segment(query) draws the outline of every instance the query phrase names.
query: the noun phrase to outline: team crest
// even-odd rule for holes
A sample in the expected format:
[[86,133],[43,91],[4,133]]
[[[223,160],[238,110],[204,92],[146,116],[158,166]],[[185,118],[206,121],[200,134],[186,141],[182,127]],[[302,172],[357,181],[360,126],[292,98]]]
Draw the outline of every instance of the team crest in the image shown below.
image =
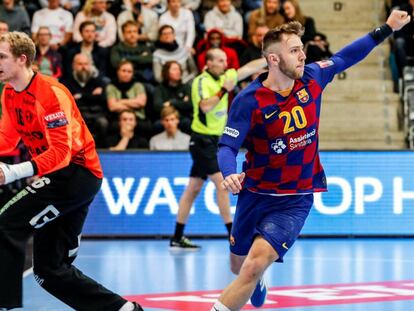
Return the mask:
[[298,98],[301,103],[305,103],[308,102],[309,98],[310,98],[308,92],[307,93],[306,89],[302,89],[297,92],[296,93],[296,94]]

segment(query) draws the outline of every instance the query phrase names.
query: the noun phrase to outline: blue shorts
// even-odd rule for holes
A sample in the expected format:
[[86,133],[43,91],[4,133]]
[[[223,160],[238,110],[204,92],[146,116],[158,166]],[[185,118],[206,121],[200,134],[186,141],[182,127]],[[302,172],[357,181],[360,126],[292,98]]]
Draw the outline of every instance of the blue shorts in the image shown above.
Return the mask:
[[230,241],[230,251],[235,254],[241,256],[247,255],[255,237],[259,235],[269,242],[279,255],[277,262],[283,262],[283,257],[296,240],[301,230],[313,204],[313,194],[301,195],[273,196],[254,193],[245,189],[240,192],[237,203],[236,213],[234,219]]

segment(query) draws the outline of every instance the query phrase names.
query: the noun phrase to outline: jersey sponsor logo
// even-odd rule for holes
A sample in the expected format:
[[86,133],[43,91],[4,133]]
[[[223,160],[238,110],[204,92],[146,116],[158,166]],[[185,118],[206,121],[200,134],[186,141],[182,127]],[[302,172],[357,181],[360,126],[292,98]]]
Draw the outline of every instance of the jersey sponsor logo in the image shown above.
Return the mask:
[[271,149],[277,154],[281,154],[285,152],[287,152],[287,147],[283,139],[279,138],[275,140],[275,142],[271,144]]
[[[364,283],[337,284],[327,285],[296,286],[274,287],[268,289],[268,293],[265,304],[260,308],[264,309],[303,308],[309,307],[310,310],[315,310],[315,306],[342,305],[347,305],[378,302],[384,302],[414,300],[414,281],[407,281]],[[126,299],[137,302],[144,308],[152,308],[171,311],[174,310],[186,311],[193,310],[210,310],[221,294],[220,290],[204,291],[182,292],[130,296],[125,297]],[[243,309],[248,310],[256,310],[249,302]],[[366,309],[369,309],[367,304]]]
[[232,137],[237,138],[239,135],[240,134],[238,130],[231,128],[226,126],[224,130],[223,134],[225,134]]
[[289,142],[289,149],[292,150],[298,149],[302,149],[306,146],[311,144],[313,142],[316,135],[316,129],[314,129],[304,134],[298,135],[300,136],[291,135],[288,140]]
[[222,111],[217,111],[215,114],[215,116],[219,118],[224,117],[227,115],[227,111],[225,110],[220,110]]
[[68,122],[65,115],[63,111],[58,111],[60,112],[53,113],[45,116],[44,118],[46,122],[46,126],[49,130],[50,129],[61,127],[68,124]]
[[296,94],[298,98],[301,103],[305,103],[308,102],[310,97],[307,91],[305,90],[307,89],[302,89],[296,92]]
[[331,66],[335,63],[331,60],[321,60],[323,61],[319,61],[315,63],[318,64],[320,68],[326,68]]

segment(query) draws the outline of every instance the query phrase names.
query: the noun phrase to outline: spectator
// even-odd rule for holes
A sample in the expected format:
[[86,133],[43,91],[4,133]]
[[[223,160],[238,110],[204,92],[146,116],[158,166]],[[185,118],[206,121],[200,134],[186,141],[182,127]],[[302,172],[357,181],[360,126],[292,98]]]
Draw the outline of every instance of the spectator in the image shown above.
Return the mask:
[[139,43],[138,39],[139,27],[137,23],[133,21],[127,21],[122,25],[122,29],[124,40],[111,48],[110,57],[111,64],[113,68],[117,68],[122,60],[129,60],[134,66],[134,76],[137,81],[152,83],[154,78],[152,67],[152,60],[153,60],[151,47],[143,43]]
[[263,0],[263,6],[253,11],[252,12],[249,18],[248,25],[248,37],[250,42],[253,35],[258,24],[265,24],[271,29],[283,24],[285,20],[282,14],[280,14],[280,0]]
[[48,27],[52,35],[51,41],[50,42],[51,48],[57,50],[61,46],[66,46],[71,40],[72,36],[73,18],[72,14],[59,6],[60,0],[48,0],[48,7],[35,12],[33,16],[32,24],[31,28],[32,34],[32,39],[36,41],[38,29],[42,26]]
[[36,40],[36,52],[35,61],[37,64],[39,71],[44,74],[59,79],[62,75],[62,58],[61,54],[57,51],[51,48],[50,44],[52,36],[49,28],[45,26],[41,26],[38,30]]
[[[402,77],[403,69],[408,64],[407,60],[407,56],[414,56],[414,22],[412,17],[410,23],[408,24],[400,30],[394,33],[395,42],[394,47],[397,66],[399,77]],[[414,6],[414,0],[409,0],[407,4],[402,4],[399,9],[407,12],[409,16],[413,16]]]
[[20,31],[24,32],[30,36],[30,21],[29,16],[27,12],[24,7],[19,5],[15,3],[15,0],[3,0],[0,6],[0,19],[8,24],[9,31]]
[[315,23],[313,17],[304,16],[297,0],[285,0],[283,3],[283,9],[286,22],[294,21],[298,21],[305,29],[304,35],[302,37],[302,42],[305,44],[310,41],[313,40],[316,34]]
[[333,55],[329,48],[329,43],[325,35],[321,33],[316,32],[316,33],[313,39],[306,44],[305,48],[306,56],[305,63],[308,64],[318,61],[330,58]]
[[104,48],[99,46],[96,40],[97,35],[96,30],[96,26],[94,22],[89,20],[86,20],[80,24],[80,28],[79,28],[82,39],[81,41],[72,45],[68,50],[66,54],[66,62],[65,74],[71,74],[71,66],[73,59],[75,55],[81,53],[88,56],[90,59],[92,68],[94,75],[98,75],[104,79],[109,80],[108,76],[109,76],[108,68],[109,58],[109,52],[108,48]]
[[139,136],[136,132],[138,122],[136,114],[133,110],[122,110],[119,114],[119,122],[118,120],[119,129],[117,134],[109,136],[108,143],[110,147],[109,149],[115,151],[122,151],[128,149],[148,149],[149,145],[147,140],[143,137]]
[[262,0],[244,0],[242,1],[242,5],[243,11],[245,16],[251,14],[249,14],[250,12],[259,8],[262,6]]
[[9,32],[9,28],[8,23],[2,20],[0,20],[0,35],[4,34],[8,32]]
[[171,106],[175,108],[179,112],[180,118],[179,126],[182,131],[188,134],[191,134],[191,126],[193,110],[191,99],[191,87],[190,83],[182,83],[182,69],[180,65],[177,61],[167,61],[162,69],[162,83],[157,86],[154,93],[158,95],[154,99],[154,110],[159,116],[163,108]]
[[256,27],[254,34],[252,36],[251,41],[248,45],[244,52],[242,54],[240,60],[240,65],[244,65],[249,62],[255,59],[258,59],[262,57],[262,42],[265,35],[268,31],[269,29],[267,25],[263,23],[264,24],[258,24]]
[[170,25],[174,28],[176,36],[176,40],[180,47],[186,48],[188,51],[192,51],[193,44],[195,39],[195,25],[194,18],[192,12],[188,9],[181,7],[181,0],[168,0],[168,9],[165,13],[160,16],[159,22],[160,26],[165,25]]
[[186,49],[180,48],[177,43],[175,39],[175,35],[173,26],[168,25],[163,25],[159,30],[159,40],[155,44],[156,49],[153,54],[153,70],[155,79],[158,83],[162,81],[162,68],[165,63],[169,61],[175,60],[180,64],[182,71],[182,75],[181,77],[184,82],[187,82],[191,80],[196,76],[197,72],[197,68],[193,58],[190,52]]
[[91,63],[89,56],[81,53],[74,56],[72,68],[73,67],[72,76],[61,81],[66,86],[72,94],[80,111],[82,116],[95,139],[96,145],[99,148],[106,147],[106,137],[109,125],[108,118],[108,114],[104,89],[105,89],[105,82],[98,76],[94,76]]
[[[216,1],[218,0],[203,0],[199,9],[200,13],[202,18],[204,18],[207,12],[213,9],[216,4]],[[242,4],[242,0],[232,0],[232,5],[240,12],[241,12]]]
[[206,55],[208,50],[212,48],[219,48],[224,51],[227,57],[227,68],[232,69],[230,68],[237,69],[240,67],[239,63],[239,59],[236,51],[230,47],[226,46],[227,39],[221,31],[217,29],[212,29],[207,33],[206,40],[204,45],[199,44],[199,54],[197,60],[197,64],[200,72],[203,70],[206,64]]
[[117,27],[115,17],[110,13],[106,12],[107,0],[86,0],[86,1],[81,11],[77,13],[75,19],[73,29],[73,38],[75,42],[79,42],[83,40],[80,33],[80,24],[86,20],[90,20],[94,22],[96,26],[97,37],[96,40],[99,46],[106,48],[111,47],[115,43],[116,39],[116,35]]
[[180,131],[178,127],[180,121],[179,116],[179,112],[172,106],[165,106],[161,111],[161,123],[164,128],[164,131],[154,136],[150,140],[150,150],[164,150],[168,151],[175,150],[188,150],[190,140],[190,136]]
[[158,31],[158,17],[156,13],[142,4],[142,0],[131,0],[130,7],[128,7],[118,15],[117,19],[118,31],[118,37],[120,41],[124,40],[122,32],[122,26],[126,21],[130,20],[135,21],[139,24],[140,32],[138,37],[138,41],[146,42],[149,41],[154,41],[157,39]]
[[237,12],[233,5],[231,4],[231,0],[217,0],[216,6],[206,14],[204,18],[204,22],[205,30],[208,31],[214,28],[221,30],[228,38],[233,38],[242,39],[243,35],[243,20],[241,14]]
[[132,62],[128,60],[124,60],[119,63],[117,70],[117,76],[112,83],[106,87],[107,105],[111,113],[112,111],[111,120],[116,120],[120,112],[124,110],[133,110],[138,119],[138,123],[137,127],[140,133],[142,133],[147,138],[151,137],[152,133],[152,123],[147,117],[146,113],[147,97],[145,89],[143,84],[134,80],[134,70]]

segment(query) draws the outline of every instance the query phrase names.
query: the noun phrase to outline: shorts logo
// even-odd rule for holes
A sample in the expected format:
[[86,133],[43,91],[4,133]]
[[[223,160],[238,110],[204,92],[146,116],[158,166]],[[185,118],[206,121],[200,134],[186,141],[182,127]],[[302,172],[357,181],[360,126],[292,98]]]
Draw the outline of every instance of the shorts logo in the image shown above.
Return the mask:
[[326,68],[331,66],[335,63],[331,60],[322,60],[324,61],[319,61],[315,63],[318,64],[320,68]]
[[234,246],[236,244],[235,239],[232,235],[231,235],[229,239],[231,247],[232,246]]
[[289,249],[289,248],[286,243],[285,241],[282,245],[283,248],[287,250]]
[[44,118],[46,122],[46,127],[49,129],[51,129],[63,126],[68,124],[67,118],[66,117],[63,111],[58,111],[60,112],[53,113],[45,116]]
[[302,89],[297,92],[296,93],[296,94],[298,98],[301,103],[305,103],[309,101],[309,97],[310,98],[308,93],[307,93],[306,89]]
[[237,138],[239,135],[240,134],[238,130],[231,128],[226,126],[223,133],[224,134],[228,135],[232,137]]
[[275,143],[272,143],[271,146],[272,150],[278,154],[282,154],[283,152],[287,147],[283,140],[279,138],[280,139],[276,139]]

